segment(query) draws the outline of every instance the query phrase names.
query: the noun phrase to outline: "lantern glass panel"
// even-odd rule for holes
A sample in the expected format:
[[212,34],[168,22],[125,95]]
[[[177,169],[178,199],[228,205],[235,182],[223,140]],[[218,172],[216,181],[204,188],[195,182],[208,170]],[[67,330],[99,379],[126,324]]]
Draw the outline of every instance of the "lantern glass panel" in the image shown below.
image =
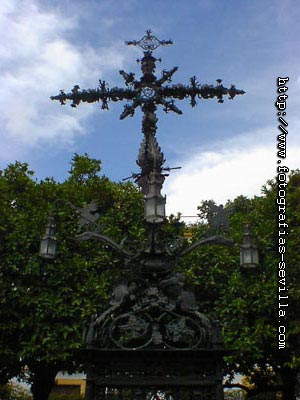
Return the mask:
[[46,259],[54,259],[56,255],[57,245],[57,239],[53,236],[46,236],[41,239],[39,255],[43,258]]
[[152,218],[155,214],[156,209],[155,198],[145,199],[145,217],[147,221]]
[[151,198],[147,198],[145,201],[145,218],[147,222],[152,223],[162,223],[165,217],[165,199],[162,197],[153,197]]
[[248,245],[241,246],[240,253],[240,265],[246,268],[253,268],[257,266],[258,266],[258,250],[256,246]]
[[256,265],[260,264],[259,263],[258,250],[256,247],[253,247],[252,252],[252,263]]

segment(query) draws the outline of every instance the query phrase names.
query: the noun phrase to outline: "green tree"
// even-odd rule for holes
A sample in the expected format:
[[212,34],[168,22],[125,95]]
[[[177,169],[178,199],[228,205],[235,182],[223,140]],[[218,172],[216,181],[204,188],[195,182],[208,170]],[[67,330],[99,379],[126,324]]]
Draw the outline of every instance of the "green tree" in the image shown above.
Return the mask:
[[[222,234],[232,237],[237,244],[232,248],[213,246],[202,248],[186,257],[180,266],[190,280],[195,283],[202,309],[221,321],[223,328],[224,339],[227,347],[236,351],[227,359],[228,374],[239,372],[248,376],[255,387],[247,393],[249,398],[267,390],[270,396],[275,398],[275,393],[281,391],[284,400],[295,399],[296,376],[300,360],[299,348],[300,318],[300,288],[299,284],[300,264],[299,244],[300,226],[300,171],[295,171],[290,175],[286,191],[286,221],[289,226],[289,233],[286,237],[285,255],[286,269],[285,281],[288,288],[288,300],[287,317],[283,320],[286,327],[286,348],[278,350],[278,283],[279,279],[278,228],[277,205],[278,187],[275,181],[270,181],[264,186],[262,195],[249,199],[241,196],[226,205],[228,209],[233,206],[230,231]],[[244,223],[249,223],[260,252],[260,266],[257,270],[245,271],[240,268],[238,259]],[[194,229],[193,241],[211,233],[209,224],[202,221]],[[208,202],[204,202],[199,208],[201,217],[208,217]]]
[[[102,226],[103,233],[109,235],[119,243],[126,235],[130,239],[139,238],[142,233],[142,219],[143,211],[141,195],[131,183],[123,184],[114,183],[104,176],[100,176],[101,165],[100,161],[75,154],[68,179],[60,184],[50,177],[38,183],[27,164],[17,162],[8,166],[0,175],[0,240],[0,273],[1,277],[0,330],[1,345],[0,354],[0,376],[3,383],[16,374],[21,374],[24,366],[28,368],[25,376],[32,385],[34,400],[47,400],[57,372],[62,369],[71,371],[78,367],[75,354],[81,345],[81,338],[84,321],[107,306],[111,281],[122,270],[123,260],[104,245],[91,242],[78,242],[75,238],[78,232],[78,214],[68,203],[81,207],[95,200],[100,214],[98,223]],[[47,261],[40,259],[38,255],[40,238],[44,233],[48,215],[54,209],[57,226],[57,234],[59,238],[59,251],[55,260]]]

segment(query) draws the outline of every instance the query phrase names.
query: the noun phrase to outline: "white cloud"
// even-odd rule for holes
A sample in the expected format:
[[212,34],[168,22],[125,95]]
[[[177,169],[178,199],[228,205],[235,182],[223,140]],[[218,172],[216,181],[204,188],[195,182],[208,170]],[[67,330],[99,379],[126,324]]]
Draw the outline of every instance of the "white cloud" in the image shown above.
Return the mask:
[[[43,11],[37,1],[12,1],[1,2],[0,11],[0,34],[1,38],[0,51],[0,102],[1,112],[0,116],[2,149],[0,153],[0,160],[11,160],[11,155],[4,149],[15,148],[14,156],[22,155],[34,146],[44,145],[45,141],[63,145],[72,145],[76,136],[84,133],[83,121],[94,111],[93,107],[80,107],[75,111],[66,106],[62,117],[59,104],[50,102],[49,96],[58,93],[59,89],[69,90],[77,83],[95,86],[97,79],[105,69],[120,67],[123,61],[123,57],[116,47],[108,47],[95,50],[87,45],[76,46],[67,40],[67,34],[76,28],[78,23],[75,17],[62,15],[53,11]],[[18,150],[14,147],[18,143]]]
[[[214,199],[217,204],[225,204],[228,199],[233,199],[241,194],[250,197],[261,194],[261,187],[267,180],[276,176],[277,162],[277,136],[280,132],[277,128],[277,123],[274,119],[274,127],[265,127],[253,132],[247,132],[240,136],[214,145],[213,149],[199,149],[180,163],[185,167],[179,172],[174,172],[166,181],[164,193],[167,193],[167,214],[180,212],[184,215],[196,216],[197,212],[197,206],[204,200]],[[300,151],[300,138],[298,134],[300,127],[300,119],[294,119],[289,120],[290,131],[287,137],[287,159],[282,161],[281,165],[287,165],[290,170],[300,167],[299,157]]]

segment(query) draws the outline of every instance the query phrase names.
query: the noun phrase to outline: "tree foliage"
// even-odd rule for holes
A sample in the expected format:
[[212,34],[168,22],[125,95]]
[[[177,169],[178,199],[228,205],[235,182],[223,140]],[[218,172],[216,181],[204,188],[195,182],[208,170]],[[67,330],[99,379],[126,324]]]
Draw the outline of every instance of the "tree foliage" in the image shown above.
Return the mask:
[[[84,321],[100,310],[107,306],[112,278],[122,269],[122,259],[117,257],[106,246],[92,242],[78,242],[75,238],[78,232],[78,213],[70,207],[69,202],[80,207],[95,200],[98,206],[100,215],[99,222],[104,232],[119,242],[126,236],[130,238],[138,238],[142,231],[142,206],[141,195],[133,185],[113,183],[104,176],[100,176],[101,165],[100,161],[75,154],[71,163],[70,176],[61,184],[50,178],[38,182],[27,164],[17,162],[8,166],[0,175],[0,255],[1,296],[0,311],[0,378],[4,384],[10,377],[20,373],[25,365],[29,367],[28,379],[33,383],[33,390],[39,391],[37,381],[52,382],[58,370],[71,370],[79,365],[74,365],[74,354],[81,345],[81,338]],[[49,212],[54,212],[59,240],[59,251],[56,259],[49,261],[42,260],[38,255],[40,238],[44,233]]]
[[[230,219],[230,232],[222,231],[223,235],[233,238],[236,244],[232,249],[218,246],[209,246],[202,248],[186,257],[181,267],[191,281],[195,284],[202,309],[218,319],[222,324],[224,338],[227,348],[235,350],[227,359],[227,372],[232,376],[238,372],[248,375],[255,385],[249,395],[265,390],[274,391],[282,391],[285,399],[292,400],[296,381],[296,373],[299,368],[300,358],[299,338],[300,334],[300,287],[299,283],[300,265],[299,240],[300,232],[300,171],[295,171],[290,175],[286,193],[286,221],[289,226],[289,233],[286,239],[285,253],[286,271],[285,282],[288,289],[288,305],[284,322],[286,329],[286,349],[278,350],[278,328],[280,324],[278,314],[278,283],[280,279],[278,265],[279,261],[278,222],[276,199],[278,195],[277,181],[271,180],[263,188],[262,195],[249,199],[241,196],[227,203],[226,207],[233,210]],[[252,233],[260,252],[260,266],[257,270],[245,271],[239,267],[239,245],[242,241],[244,223],[250,224]],[[203,220],[194,228],[193,240],[213,233],[212,228]],[[208,216],[208,202],[204,202],[199,208],[201,218]]]

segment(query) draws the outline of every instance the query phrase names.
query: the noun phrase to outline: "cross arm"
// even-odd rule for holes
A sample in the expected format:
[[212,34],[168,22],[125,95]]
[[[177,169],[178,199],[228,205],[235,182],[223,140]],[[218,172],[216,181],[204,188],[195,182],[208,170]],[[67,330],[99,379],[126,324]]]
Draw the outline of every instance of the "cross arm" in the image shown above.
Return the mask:
[[135,91],[129,88],[124,89],[115,87],[109,89],[105,81],[100,81],[99,87],[95,89],[80,90],[80,86],[75,85],[71,92],[67,93],[61,90],[59,95],[50,97],[51,100],[58,100],[64,106],[68,100],[72,101],[71,106],[74,107],[78,106],[82,102],[92,103],[95,102],[102,102],[102,109],[108,109],[108,101],[131,100],[135,97]]
[[160,90],[160,94],[164,97],[170,97],[176,99],[183,99],[189,97],[191,98],[191,105],[194,106],[196,105],[196,97],[205,99],[212,98],[216,97],[221,104],[224,101],[222,97],[228,95],[229,99],[233,99],[237,95],[242,95],[246,92],[238,89],[233,85],[228,89],[221,84],[221,80],[217,80],[217,85],[208,85],[206,84],[202,85],[198,84],[195,77],[191,77],[190,80],[190,85],[181,85],[181,84],[169,86],[162,87]]

